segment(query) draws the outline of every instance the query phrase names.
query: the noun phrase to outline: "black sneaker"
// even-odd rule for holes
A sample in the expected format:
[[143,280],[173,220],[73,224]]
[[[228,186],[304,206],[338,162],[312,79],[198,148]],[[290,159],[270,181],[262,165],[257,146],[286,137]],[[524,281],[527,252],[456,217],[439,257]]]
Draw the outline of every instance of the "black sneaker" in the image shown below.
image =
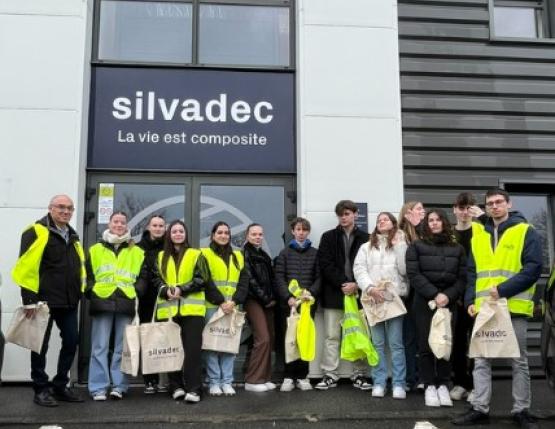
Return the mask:
[[372,384],[364,377],[359,375],[354,378],[352,383],[354,388],[364,391],[367,391],[372,389]]
[[332,387],[336,387],[337,385],[337,380],[330,376],[326,375],[325,375],[320,382],[315,385],[315,388],[319,390],[327,390]]
[[34,399],[33,398],[34,403],[40,406],[49,407],[57,407],[58,403],[54,397],[52,396],[48,390],[43,390],[43,391],[36,393],[35,392]]
[[155,394],[157,391],[157,389],[154,383],[150,382],[145,385],[144,392],[146,394]]
[[536,418],[529,413],[527,409],[520,412],[513,414],[513,420],[523,429],[536,429],[540,426],[538,426]]
[[78,403],[83,402],[84,402],[84,399],[77,393],[67,387],[66,387],[62,390],[54,389],[53,392],[53,396],[57,401],[72,402]]
[[467,426],[481,424],[489,424],[489,414],[485,413],[472,409],[469,409],[466,413],[459,416],[451,420],[452,425]]

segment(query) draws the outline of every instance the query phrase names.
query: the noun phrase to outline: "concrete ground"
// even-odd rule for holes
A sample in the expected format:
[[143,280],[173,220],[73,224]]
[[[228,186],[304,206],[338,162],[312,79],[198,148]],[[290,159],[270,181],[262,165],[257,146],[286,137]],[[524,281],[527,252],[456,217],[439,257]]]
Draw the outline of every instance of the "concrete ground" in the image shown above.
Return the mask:
[[[347,383],[327,391],[250,393],[239,387],[237,396],[230,398],[214,398],[205,396],[201,402],[193,405],[172,401],[167,394],[143,395],[141,387],[132,388],[123,401],[94,402],[88,398],[85,403],[77,404],[62,403],[56,408],[41,408],[32,402],[33,394],[31,386],[7,385],[0,387],[0,428],[38,428],[45,425],[56,425],[65,429],[82,428],[147,429],[171,427],[244,429],[265,428],[303,428],[307,427],[332,428],[342,427],[359,428],[374,426],[383,429],[412,429],[417,421],[429,421],[439,428],[455,427],[448,422],[451,417],[465,411],[466,402],[456,402],[453,408],[425,408],[423,394],[410,393],[406,400],[393,400],[390,396],[382,399],[372,398],[369,392],[362,392],[354,389]],[[494,384],[491,414],[490,428],[502,428],[515,427],[510,418],[511,398],[511,380],[496,380]],[[555,393],[548,388],[545,380],[533,380],[533,412],[545,418],[540,421],[540,428],[555,428]],[[77,388],[85,397],[87,389]]]

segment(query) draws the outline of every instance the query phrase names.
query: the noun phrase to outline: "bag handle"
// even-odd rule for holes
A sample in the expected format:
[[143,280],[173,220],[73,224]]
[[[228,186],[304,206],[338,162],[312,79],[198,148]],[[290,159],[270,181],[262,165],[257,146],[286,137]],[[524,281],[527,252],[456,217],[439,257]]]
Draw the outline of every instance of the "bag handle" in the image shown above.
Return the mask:
[[[155,319],[157,311],[158,305],[158,298],[161,298],[161,293],[163,289],[163,287],[161,287],[158,292],[157,295],[157,299],[155,300],[154,309],[152,314],[151,323],[155,323]],[[173,318],[171,310],[169,312],[169,318],[168,320],[173,322]],[[178,312],[179,310],[179,300],[178,302]],[[166,285],[166,287],[170,287],[172,286]],[[171,301],[166,300],[169,302]]]

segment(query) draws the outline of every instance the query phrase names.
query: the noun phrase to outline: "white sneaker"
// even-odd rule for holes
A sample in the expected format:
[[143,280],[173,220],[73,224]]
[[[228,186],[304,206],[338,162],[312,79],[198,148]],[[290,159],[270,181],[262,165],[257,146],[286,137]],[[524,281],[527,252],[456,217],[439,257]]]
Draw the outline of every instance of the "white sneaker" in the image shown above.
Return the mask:
[[295,386],[293,379],[289,378],[285,378],[282,383],[281,386],[280,391],[283,392],[289,392],[293,390],[294,390]]
[[235,390],[232,386],[231,384],[223,384],[221,387],[221,389],[224,395],[227,396],[234,396],[236,395],[236,391]]
[[105,401],[107,400],[107,396],[106,393],[100,392],[102,393],[97,393],[93,395],[92,399],[94,400],[92,401]]
[[372,389],[372,397],[376,397],[381,398],[385,396],[385,388],[382,386],[378,385],[374,385]]
[[296,384],[298,389],[299,389],[302,391],[306,391],[313,390],[313,388],[310,382],[310,380],[306,379],[298,379]]
[[185,397],[185,392],[183,388],[178,388],[174,390],[172,394],[172,398],[175,400],[177,400],[181,399]]
[[441,406],[437,391],[435,387],[431,385],[426,388],[425,393],[425,405],[431,407],[437,407]]
[[274,390],[278,387],[277,386],[275,383],[271,382],[267,382],[263,384],[266,386],[266,387],[268,391]]
[[444,385],[441,385],[437,390],[437,395],[441,406],[452,407],[453,403],[450,397],[448,388]]
[[200,402],[200,398],[201,399],[199,394],[195,392],[188,392],[185,396],[185,401],[189,403],[196,403]]
[[474,399],[475,393],[473,389],[468,395],[467,398],[467,402],[471,403]]
[[392,397],[395,399],[406,399],[406,392],[404,387],[400,386],[394,386],[393,389],[392,393]]
[[264,392],[268,391],[268,390],[267,386],[263,383],[257,384],[245,383],[245,385],[244,386],[246,391],[255,392]]
[[118,390],[112,390],[109,395],[111,399],[119,400],[123,399],[123,393]]
[[467,390],[463,387],[458,385],[453,387],[449,393],[452,400],[458,401],[464,399],[468,394]]
[[223,393],[221,387],[218,385],[213,385],[209,387],[209,395],[212,396],[221,396]]

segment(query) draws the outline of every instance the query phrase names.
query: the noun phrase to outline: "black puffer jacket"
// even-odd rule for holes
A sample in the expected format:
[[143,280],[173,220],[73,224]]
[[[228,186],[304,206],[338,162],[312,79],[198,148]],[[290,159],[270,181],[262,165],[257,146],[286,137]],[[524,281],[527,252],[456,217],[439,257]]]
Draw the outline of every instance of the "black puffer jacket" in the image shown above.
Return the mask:
[[261,248],[256,248],[248,242],[244,247],[245,269],[248,274],[249,278],[248,298],[254,299],[262,305],[265,306],[275,300],[275,278],[272,266],[272,261],[269,255]]
[[[78,305],[81,295],[81,263],[74,244],[79,238],[74,229],[69,226],[69,239],[67,243],[55,226],[52,218],[48,215],[35,222],[49,229],[49,237],[43,253],[39,270],[39,290],[38,295],[27,289],[21,288],[22,301],[24,305],[32,304],[45,300],[51,308],[73,308]],[[29,228],[22,234],[20,250],[20,256],[27,251],[37,238],[34,228]]]
[[441,292],[449,298],[449,306],[455,303],[464,293],[466,282],[466,258],[464,248],[459,244],[449,242],[440,235],[434,243],[421,240],[417,240],[410,245],[406,254],[406,260],[407,274],[410,281],[410,285],[415,291],[415,300],[427,302],[434,299]]
[[159,252],[163,249],[164,239],[163,237],[156,239],[151,239],[149,231],[145,230],[143,233],[141,240],[137,245],[145,251],[145,262],[147,271],[146,286],[144,294],[141,297],[139,301],[139,316],[141,322],[149,322],[151,319],[157,295],[157,288],[153,280],[153,274],[156,269],[157,257]]
[[281,299],[285,302],[292,296],[289,291],[288,287],[289,283],[292,279],[296,279],[299,283],[300,287],[308,289],[313,297],[317,297],[320,292],[320,270],[317,255],[317,250],[309,244],[305,247],[300,247],[295,240],[290,242],[289,246],[283,249],[275,260],[275,270],[277,290]]
[[[92,267],[90,257],[86,261],[87,275],[87,283],[86,296],[90,302],[89,311],[90,315],[93,315],[105,312],[125,314],[133,317],[135,313],[135,301],[127,298],[119,288],[109,297],[105,299],[97,297],[92,290],[96,281]],[[144,260],[140,272],[135,285],[137,296],[140,298],[144,293],[148,276],[147,268]],[[127,243],[122,243],[117,249],[111,244],[101,240],[101,244],[113,252],[117,255],[122,250],[130,245]]]
[[[345,271],[345,257],[343,237],[344,233],[342,228],[338,225],[337,227],[324,233],[321,238],[318,253],[318,257],[321,273],[321,287],[322,307],[332,309],[344,309],[344,295],[341,288],[343,283],[348,282],[354,282],[354,274],[351,278],[347,278]],[[351,269],[360,246],[368,241],[369,237],[368,233],[356,227],[351,234],[354,234],[353,241],[349,254],[349,262]]]

